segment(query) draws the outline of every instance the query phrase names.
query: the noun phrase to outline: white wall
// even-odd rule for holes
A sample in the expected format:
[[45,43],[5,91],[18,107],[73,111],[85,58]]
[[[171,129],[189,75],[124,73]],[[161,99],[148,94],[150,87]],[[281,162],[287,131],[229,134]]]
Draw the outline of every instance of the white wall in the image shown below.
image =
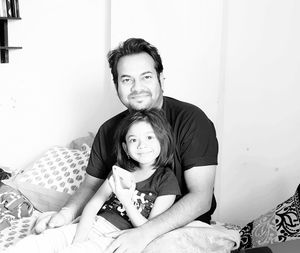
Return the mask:
[[219,197],[220,213],[220,219],[242,224],[272,208],[292,195],[300,181],[300,137],[299,133],[300,125],[300,102],[299,98],[300,90],[300,32],[299,28],[300,20],[300,2],[296,0],[283,1],[279,0],[247,1],[229,0],[224,11],[224,31],[225,65],[223,84],[224,84],[224,121],[222,134],[222,146],[220,160],[220,193]]
[[[106,54],[110,44],[110,10],[109,1],[90,0],[88,4],[77,0],[58,1],[34,0],[20,1],[20,12],[22,20],[9,22],[9,41],[11,45],[24,47],[23,49],[10,51],[10,64],[0,64],[0,116],[1,120],[0,129],[0,165],[12,167],[18,169],[24,166],[53,145],[66,145],[73,139],[87,134],[88,131],[96,131],[99,125],[117,111],[115,91],[110,82],[110,76],[106,64]],[[114,104],[108,108],[107,104]]]

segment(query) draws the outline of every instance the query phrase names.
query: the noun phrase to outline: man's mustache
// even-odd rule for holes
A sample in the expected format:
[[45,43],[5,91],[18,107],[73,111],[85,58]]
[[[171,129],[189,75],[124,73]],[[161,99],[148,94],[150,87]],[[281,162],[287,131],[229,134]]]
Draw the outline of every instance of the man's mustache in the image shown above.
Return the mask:
[[129,94],[129,96],[133,96],[146,95],[151,95],[151,92],[147,91],[140,91],[138,92],[133,92]]

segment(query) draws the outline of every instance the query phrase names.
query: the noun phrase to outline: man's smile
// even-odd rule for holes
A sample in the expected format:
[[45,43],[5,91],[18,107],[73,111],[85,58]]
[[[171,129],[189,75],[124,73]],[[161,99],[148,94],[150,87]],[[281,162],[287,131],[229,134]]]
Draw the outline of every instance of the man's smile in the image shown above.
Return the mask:
[[150,96],[151,94],[148,92],[142,92],[140,93],[131,93],[129,96],[129,98],[134,99],[138,99]]

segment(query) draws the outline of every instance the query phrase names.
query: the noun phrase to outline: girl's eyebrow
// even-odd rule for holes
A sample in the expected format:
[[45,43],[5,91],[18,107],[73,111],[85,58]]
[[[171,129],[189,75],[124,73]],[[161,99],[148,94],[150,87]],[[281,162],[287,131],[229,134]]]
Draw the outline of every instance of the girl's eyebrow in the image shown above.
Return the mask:
[[[155,132],[153,131],[149,131],[145,132],[145,134],[155,134]],[[130,135],[128,135],[127,138],[134,137],[136,137],[136,135],[132,134]]]
[[133,137],[137,137],[136,136],[132,134],[132,135],[127,136],[127,138]]

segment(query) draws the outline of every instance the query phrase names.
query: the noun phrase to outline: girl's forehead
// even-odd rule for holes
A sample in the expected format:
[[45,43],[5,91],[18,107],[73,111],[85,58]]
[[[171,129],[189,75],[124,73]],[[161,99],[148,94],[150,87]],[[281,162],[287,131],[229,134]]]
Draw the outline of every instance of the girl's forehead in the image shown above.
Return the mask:
[[145,121],[137,121],[139,122],[134,122],[130,127],[128,130],[127,135],[132,134],[144,133],[153,132],[153,129],[150,123]]

